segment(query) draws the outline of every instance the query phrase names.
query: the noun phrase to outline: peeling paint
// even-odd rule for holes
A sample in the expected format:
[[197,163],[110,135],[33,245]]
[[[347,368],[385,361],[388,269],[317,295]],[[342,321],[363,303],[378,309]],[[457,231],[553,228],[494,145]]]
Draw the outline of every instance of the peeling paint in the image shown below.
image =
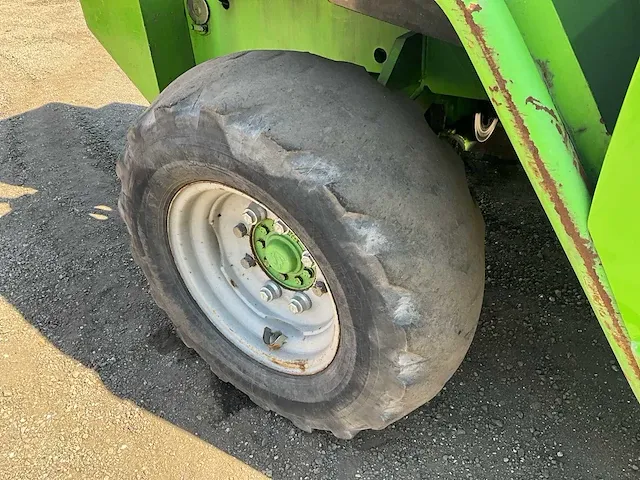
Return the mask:
[[482,8],[479,4],[475,3],[471,3],[473,4],[470,4],[469,9],[472,13],[478,12],[482,10]]
[[547,107],[539,100],[531,96],[529,96],[525,101],[526,104],[532,104],[537,110],[541,110],[549,114],[556,122],[560,123],[558,116],[554,109]]
[[535,61],[542,75],[543,80],[545,84],[549,90],[553,90],[554,86],[553,80],[554,76],[550,69],[548,60],[544,60],[536,59]]

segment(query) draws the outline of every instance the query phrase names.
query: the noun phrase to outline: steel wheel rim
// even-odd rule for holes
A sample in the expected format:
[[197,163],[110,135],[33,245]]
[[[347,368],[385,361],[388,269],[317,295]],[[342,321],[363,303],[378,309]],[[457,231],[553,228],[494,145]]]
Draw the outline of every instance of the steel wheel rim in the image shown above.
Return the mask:
[[[170,248],[177,269],[189,293],[212,324],[233,344],[249,357],[274,370],[292,375],[309,375],[320,372],[331,363],[337,352],[339,340],[339,323],[336,305],[325,277],[318,265],[314,265],[315,279],[323,288],[318,296],[318,290],[294,291],[279,285],[281,296],[268,301],[266,292],[261,297],[261,289],[274,280],[259,262],[248,268],[240,262],[246,255],[255,256],[251,243],[251,226],[244,221],[248,234],[238,239],[233,229],[243,222],[243,211],[251,205],[266,214],[266,218],[285,224],[271,209],[239,190],[214,182],[197,182],[185,186],[172,198],[167,217],[167,230]],[[302,294],[310,301],[311,308],[296,314],[291,311],[294,296]],[[285,340],[276,335],[279,331]]]

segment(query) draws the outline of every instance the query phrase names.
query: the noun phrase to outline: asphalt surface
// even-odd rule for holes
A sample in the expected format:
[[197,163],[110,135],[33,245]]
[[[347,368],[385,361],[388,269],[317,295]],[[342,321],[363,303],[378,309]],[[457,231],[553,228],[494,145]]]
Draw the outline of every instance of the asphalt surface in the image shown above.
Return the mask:
[[126,228],[117,215],[116,201],[119,188],[114,168],[127,128],[142,108],[117,104],[96,110],[54,103],[0,122],[0,182],[38,191],[6,201],[12,210],[0,217],[0,294],[58,349],[96,372],[107,389],[210,443],[273,478],[478,479],[640,479],[640,411],[521,168],[516,164],[469,161],[470,187],[481,205],[487,225],[487,288],[479,329],[465,362],[442,393],[428,404],[382,432],[363,432],[351,441],[340,441],[323,432],[302,433],[289,422],[252,404],[245,395],[215,378],[205,364],[176,337],[167,317],[152,303],[144,277],[131,259]]

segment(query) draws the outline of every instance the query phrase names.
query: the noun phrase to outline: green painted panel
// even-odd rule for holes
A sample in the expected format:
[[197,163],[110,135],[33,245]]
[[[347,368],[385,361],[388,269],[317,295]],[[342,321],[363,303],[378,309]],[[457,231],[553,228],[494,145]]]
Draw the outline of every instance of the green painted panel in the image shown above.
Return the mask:
[[150,101],[175,78],[194,65],[182,0],[80,0],[87,25],[95,36],[146,98]]
[[640,63],[638,63],[614,131],[595,193],[589,218],[589,228],[617,302],[634,349],[634,352],[640,363],[640,250],[637,245],[640,238],[640,163],[638,157],[640,150]]
[[161,91],[180,75],[195,65],[193,53],[189,37],[189,29],[186,20],[186,14],[182,0],[139,0],[143,14],[159,88]]
[[138,1],[122,0],[111,0],[107,2],[99,0],[80,0],[87,25],[95,36],[136,86],[147,99],[152,99],[158,94],[159,90],[141,10]]
[[417,99],[424,92],[431,100],[436,95],[445,95],[451,97],[459,97],[467,99],[488,100],[485,90],[466,52],[462,47],[432,38],[409,32],[396,40],[378,78],[379,82],[393,90],[403,89],[411,98]]
[[218,1],[210,0],[211,14],[208,34],[191,31],[191,39],[196,62],[200,63],[212,58],[240,51],[255,50],[288,50],[310,52],[330,59],[349,62],[361,65],[371,72],[379,73],[383,67],[374,57],[374,50],[382,47],[388,55],[398,37],[408,30],[351,11],[322,0],[252,0],[232,1],[229,9],[224,9]]
[[609,131],[613,131],[626,91],[640,54],[640,36],[637,29],[640,24],[640,2],[636,0],[554,0],[554,3],[590,86]]
[[424,83],[433,93],[482,100],[488,100],[485,90],[466,51],[462,47],[433,38],[426,38],[425,46],[424,75]]

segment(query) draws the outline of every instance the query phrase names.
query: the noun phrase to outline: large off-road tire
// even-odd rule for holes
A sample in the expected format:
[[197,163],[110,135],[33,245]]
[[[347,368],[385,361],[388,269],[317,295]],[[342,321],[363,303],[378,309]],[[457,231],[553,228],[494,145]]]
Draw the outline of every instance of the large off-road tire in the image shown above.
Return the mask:
[[[148,278],[155,301],[166,311],[184,342],[206,360],[217,377],[234,385],[260,406],[283,415],[303,430],[324,429],[346,439],[365,429],[381,429],[404,416],[436,395],[461,363],[476,330],[484,289],[484,228],[481,216],[469,193],[461,159],[429,129],[416,106],[383,88],[361,68],[300,53],[254,52],[214,59],[192,69],[167,88],[130,130],[125,154],[117,167],[122,186],[119,206],[132,238],[134,257]],[[249,356],[217,328],[194,299],[176,265],[168,237],[168,212],[177,193],[194,182],[209,182],[243,192],[281,217],[311,252],[329,286],[337,311],[340,332],[337,352],[328,366],[313,374],[293,374],[277,370]]]

